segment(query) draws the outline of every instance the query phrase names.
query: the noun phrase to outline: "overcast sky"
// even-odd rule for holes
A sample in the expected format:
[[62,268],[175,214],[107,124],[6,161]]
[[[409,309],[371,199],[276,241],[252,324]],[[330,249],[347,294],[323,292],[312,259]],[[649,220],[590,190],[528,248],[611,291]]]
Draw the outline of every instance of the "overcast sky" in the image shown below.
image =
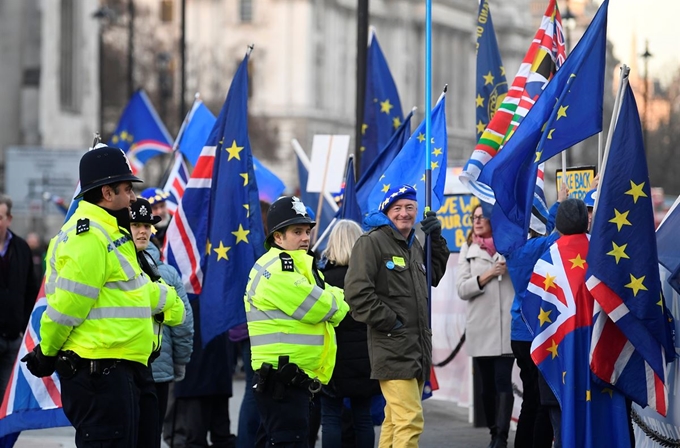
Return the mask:
[[[680,51],[678,45],[680,10],[680,0],[656,0],[652,1],[636,0],[610,0],[608,19],[608,37],[614,44],[614,54],[622,62],[631,65],[631,47],[634,34],[636,38],[638,55],[644,52],[645,40],[649,40],[649,49],[653,56],[649,60],[649,77],[657,78],[667,83],[672,75],[680,65]],[[638,57],[638,65],[640,72],[640,77],[644,75],[642,59]]]

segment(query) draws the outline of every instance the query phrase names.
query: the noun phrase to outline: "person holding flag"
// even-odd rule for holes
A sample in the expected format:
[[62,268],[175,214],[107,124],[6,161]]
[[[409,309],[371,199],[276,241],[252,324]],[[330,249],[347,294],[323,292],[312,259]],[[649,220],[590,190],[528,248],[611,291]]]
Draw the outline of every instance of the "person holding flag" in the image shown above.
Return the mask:
[[[377,212],[371,214],[363,221],[372,229],[357,240],[353,248],[345,281],[345,294],[355,320],[367,324],[369,328],[369,349],[371,365],[371,378],[379,380],[382,392],[386,400],[385,417],[381,430],[379,447],[417,447],[424,423],[421,399],[425,382],[429,378],[432,364],[432,336],[429,327],[428,292],[425,251],[415,236],[415,223],[418,210],[416,189],[409,185],[399,185],[386,192]],[[444,275],[449,254],[446,241],[441,235],[441,223],[431,210],[421,222],[423,232],[431,237],[432,283],[435,287]]]
[[22,360],[35,377],[47,377],[57,370],[61,384],[61,398],[64,412],[76,430],[77,447],[105,446],[125,448],[147,445],[144,437],[157,432],[158,424],[156,413],[145,413],[140,395],[149,385],[148,364],[155,340],[152,316],[170,326],[182,323],[185,316],[184,306],[174,290],[166,285],[150,281],[138,264],[135,245],[130,234],[130,205],[136,199],[131,182],[142,182],[133,173],[123,151],[118,148],[100,147],[84,154],[80,162],[81,201],[74,214],[51,242],[48,250],[45,289],[48,307],[41,317],[40,330],[41,341]]
[[322,384],[328,384],[334,368],[337,349],[334,329],[345,317],[349,309],[341,289],[327,284],[316,268],[314,257],[310,255],[310,232],[315,223],[308,215],[304,203],[294,196],[284,196],[273,202],[267,214],[268,234],[264,244],[268,251],[256,261],[250,272],[244,300],[252,351],[251,360],[255,373],[253,381],[257,406],[261,417],[261,429],[257,446],[276,445],[299,448],[307,448],[310,422],[309,404],[315,393],[319,393]]

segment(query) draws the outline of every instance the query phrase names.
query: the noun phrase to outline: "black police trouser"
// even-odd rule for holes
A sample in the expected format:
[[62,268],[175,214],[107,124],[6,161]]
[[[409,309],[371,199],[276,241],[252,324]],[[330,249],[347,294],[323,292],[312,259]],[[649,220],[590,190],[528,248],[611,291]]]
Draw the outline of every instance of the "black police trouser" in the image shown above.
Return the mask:
[[149,367],[140,363],[125,361],[114,363],[109,360],[101,360],[101,373],[90,371],[87,360],[82,360],[74,376],[70,378],[61,378],[61,394],[64,413],[76,430],[76,447],[81,448],[124,448],[137,447],[141,448],[153,446],[154,440],[160,437],[158,429],[158,407],[152,375]]
[[[290,448],[308,448],[309,418],[310,399],[311,394],[307,388],[289,386],[284,388],[282,399],[274,399],[270,391],[258,392],[254,394],[261,420],[261,424],[258,434],[256,448],[271,446]],[[253,380],[253,384],[257,384],[259,380],[259,375],[256,371]]]

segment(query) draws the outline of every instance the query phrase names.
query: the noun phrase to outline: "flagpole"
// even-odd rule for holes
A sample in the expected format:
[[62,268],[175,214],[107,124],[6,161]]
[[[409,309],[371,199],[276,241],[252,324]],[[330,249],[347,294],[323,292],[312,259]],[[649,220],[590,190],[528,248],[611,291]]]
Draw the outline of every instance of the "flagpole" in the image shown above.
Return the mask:
[[318,239],[314,244],[312,248],[312,252],[316,252],[316,251],[318,247],[328,235],[331,231],[338,219],[334,217],[333,219]]
[[[330,158],[331,153],[333,144],[333,133],[330,136],[326,158],[323,175],[321,193],[320,192],[317,206],[316,217],[318,217],[317,221],[320,222],[320,216],[322,208],[324,197],[323,193],[326,191],[326,186],[327,176]],[[312,230],[313,234],[312,241],[316,242],[317,237],[318,227],[316,227]]]
[[[604,185],[604,178],[611,147],[611,139],[613,135],[615,127],[619,117],[622,105],[622,94],[629,81],[628,75],[630,71],[629,67],[624,64],[622,67],[622,76],[618,94],[615,103],[615,108],[612,117],[612,123],[610,126],[607,143],[605,147],[604,156],[602,162],[602,169],[600,173],[600,177],[599,184],[600,186]],[[595,198],[595,201],[591,221],[591,229],[596,215],[599,202],[599,193]]]
[[[310,166],[310,162],[304,150],[300,144],[294,137],[291,142],[293,149],[300,160],[307,170],[309,171]],[[326,200],[327,204],[332,208],[333,212],[337,212],[339,208],[335,202],[332,196],[327,192],[323,192],[323,195]],[[304,186],[300,186],[301,190]]]
[[165,185],[175,162],[175,156],[179,148],[179,143],[188,124],[191,120],[191,118],[196,109],[197,104],[200,100],[200,92],[195,93],[194,101],[190,110],[186,115],[183,120],[175,140],[172,147],[172,156],[169,161],[162,175],[158,184],[160,186]]
[[603,154],[604,146],[604,140],[603,142],[604,134],[602,130],[598,135],[598,148],[597,169],[597,173],[599,173],[601,169],[601,163]]
[[[426,45],[425,54],[425,146],[426,153],[425,158],[425,213],[430,211],[432,202],[431,193],[432,172],[431,165],[431,114],[432,108],[431,104],[432,86],[432,62],[431,58],[432,48],[432,0],[425,0],[425,41]],[[431,249],[431,235],[425,235],[426,271],[428,294],[428,325],[431,329],[432,302]]]
[[[629,66],[623,64],[621,67],[620,81],[619,86],[615,100],[606,142],[604,149],[604,156],[606,159],[611,143],[621,107],[621,103],[624,89],[625,87],[624,83],[627,83],[630,70]],[[602,168],[606,164],[602,161]],[[602,179],[600,179],[600,186],[602,183]]]

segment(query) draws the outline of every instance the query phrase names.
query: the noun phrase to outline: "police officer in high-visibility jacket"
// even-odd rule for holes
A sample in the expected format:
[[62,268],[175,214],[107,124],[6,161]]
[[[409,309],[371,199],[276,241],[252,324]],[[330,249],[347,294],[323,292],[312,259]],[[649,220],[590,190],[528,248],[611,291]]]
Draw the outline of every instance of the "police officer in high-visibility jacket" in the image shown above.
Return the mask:
[[81,201],[74,214],[51,241],[46,257],[45,291],[47,298],[47,307],[41,318],[40,343],[22,359],[33,374],[39,377],[49,376],[56,370],[60,379],[63,411],[76,430],[76,446],[81,447],[140,447],[146,444],[144,435],[157,428],[158,420],[143,410],[157,405],[154,395],[149,396],[144,393],[150,379],[148,364],[155,342],[152,316],[170,326],[183,322],[185,310],[174,289],[164,284],[151,281],[138,264],[135,245],[131,237],[129,207],[135,198],[131,183],[142,181],[133,175],[123,150],[102,146],[85,153],[80,162]]
[[335,363],[337,347],[334,328],[342,321],[349,309],[341,289],[326,284],[316,268],[314,257],[310,255],[310,232],[315,223],[310,218],[303,203],[296,196],[285,196],[272,203],[267,216],[268,235],[265,244],[268,252],[257,260],[250,273],[244,299],[252,352],[252,366],[255,371],[254,382],[256,400],[262,424],[257,446],[308,447],[310,398],[331,378]]

